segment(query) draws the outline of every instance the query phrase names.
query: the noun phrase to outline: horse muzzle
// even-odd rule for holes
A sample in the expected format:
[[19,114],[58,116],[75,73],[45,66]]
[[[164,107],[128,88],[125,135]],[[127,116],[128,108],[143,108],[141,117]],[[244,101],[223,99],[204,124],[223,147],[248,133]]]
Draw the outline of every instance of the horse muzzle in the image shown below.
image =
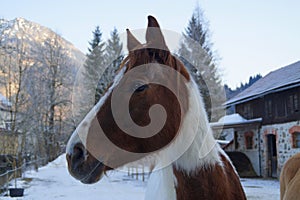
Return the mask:
[[105,165],[90,154],[81,143],[76,143],[73,148],[72,151],[67,151],[66,158],[67,160],[69,173],[75,178],[83,183],[88,184],[90,184],[95,183],[101,179],[104,173],[105,167]]

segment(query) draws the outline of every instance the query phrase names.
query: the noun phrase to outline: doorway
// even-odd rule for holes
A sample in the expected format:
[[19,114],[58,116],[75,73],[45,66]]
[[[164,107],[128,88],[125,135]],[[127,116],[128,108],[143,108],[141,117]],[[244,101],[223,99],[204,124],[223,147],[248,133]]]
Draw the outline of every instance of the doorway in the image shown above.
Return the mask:
[[277,154],[276,139],[276,135],[272,134],[268,134],[270,135],[267,135],[267,144],[268,156],[267,160],[268,170],[268,176],[271,177],[277,178]]

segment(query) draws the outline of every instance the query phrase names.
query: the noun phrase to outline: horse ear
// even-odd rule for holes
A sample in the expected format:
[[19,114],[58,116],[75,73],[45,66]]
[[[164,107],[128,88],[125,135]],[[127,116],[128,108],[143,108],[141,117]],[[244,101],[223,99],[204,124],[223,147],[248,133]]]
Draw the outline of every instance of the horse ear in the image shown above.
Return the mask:
[[157,21],[154,17],[149,15],[148,18],[148,25],[146,33],[146,42],[149,44],[150,48],[160,49],[167,50],[168,50],[168,48],[165,42],[165,40],[159,25]]
[[141,44],[132,34],[129,30],[130,29],[126,29],[127,33],[127,45],[128,51],[131,51],[138,46],[142,45]]

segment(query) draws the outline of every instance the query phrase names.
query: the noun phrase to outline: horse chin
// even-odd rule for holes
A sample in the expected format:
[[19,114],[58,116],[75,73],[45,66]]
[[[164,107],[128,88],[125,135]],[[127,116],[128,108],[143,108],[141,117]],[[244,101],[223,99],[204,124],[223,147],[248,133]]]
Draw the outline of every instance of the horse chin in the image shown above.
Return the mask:
[[82,183],[87,184],[93,184],[97,182],[102,178],[104,174],[104,170],[105,166],[101,163],[99,163],[94,170],[90,172],[82,178],[80,180]]
[[102,179],[102,178],[104,174],[104,170],[102,169],[98,169],[98,168],[96,169],[91,173],[86,176],[82,179],[80,181],[85,184],[93,184],[97,182]]

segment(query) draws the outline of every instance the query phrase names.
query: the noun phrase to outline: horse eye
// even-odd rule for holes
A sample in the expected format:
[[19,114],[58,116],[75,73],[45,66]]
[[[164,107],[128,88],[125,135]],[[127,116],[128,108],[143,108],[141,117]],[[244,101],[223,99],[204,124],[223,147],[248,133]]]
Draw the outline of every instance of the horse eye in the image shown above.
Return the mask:
[[136,88],[135,91],[136,92],[141,92],[148,88],[148,86],[149,85],[145,84],[143,85],[142,85]]

